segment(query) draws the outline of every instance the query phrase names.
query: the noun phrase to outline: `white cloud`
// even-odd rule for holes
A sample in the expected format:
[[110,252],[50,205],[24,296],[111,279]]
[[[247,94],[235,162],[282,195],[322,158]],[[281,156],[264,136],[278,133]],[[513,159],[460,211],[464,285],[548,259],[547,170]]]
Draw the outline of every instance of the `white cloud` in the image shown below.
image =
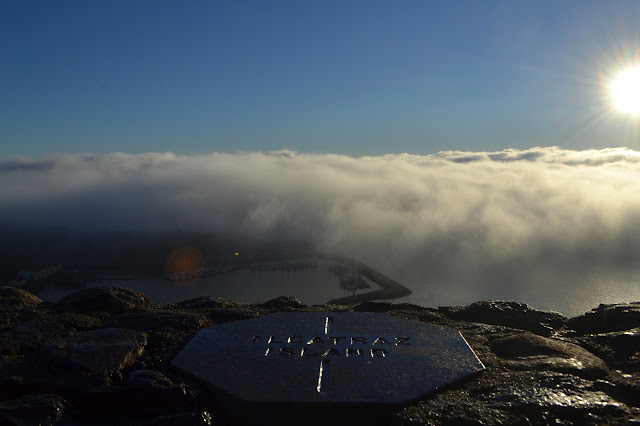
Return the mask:
[[449,151],[423,156],[405,154],[356,158],[327,154],[301,154],[286,150],[276,152],[182,156],[169,153],[50,156],[0,162],[0,220],[101,229],[110,228],[221,230],[277,238],[310,240],[325,248],[336,248],[395,270],[415,265],[435,276],[458,270],[472,271],[497,265],[518,267],[560,262],[577,267],[590,262],[634,262],[640,253],[640,153],[627,149],[571,151],[553,147],[495,152],[469,152]]

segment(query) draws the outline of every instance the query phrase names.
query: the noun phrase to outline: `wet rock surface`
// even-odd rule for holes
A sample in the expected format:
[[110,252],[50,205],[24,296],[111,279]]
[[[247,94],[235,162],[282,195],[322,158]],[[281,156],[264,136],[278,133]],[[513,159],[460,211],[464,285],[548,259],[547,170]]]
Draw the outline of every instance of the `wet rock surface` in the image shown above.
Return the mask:
[[121,416],[125,413],[138,414],[154,414],[163,413],[168,415],[188,409],[193,403],[194,395],[185,384],[176,384],[160,372],[153,370],[137,370],[128,374],[120,383],[100,389],[91,390],[88,395],[88,404],[92,409],[91,415],[96,418],[102,418],[116,412]]
[[37,305],[43,302],[36,296],[28,292],[18,288],[5,286],[0,286],[0,304],[4,305],[21,306],[27,305],[28,306]]
[[142,312],[138,313],[129,313],[116,316],[104,322],[100,327],[103,328],[109,328],[113,327],[120,328],[125,328],[143,331],[167,328],[186,331],[196,331],[201,328],[206,324],[206,320],[203,315],[187,313],[163,312]]
[[46,394],[44,395],[25,395],[18,398],[0,403],[0,424],[5,425],[50,425],[57,424],[65,417],[70,407],[69,403],[57,395]]
[[566,317],[554,312],[536,310],[525,304],[516,302],[494,301],[481,301],[462,307],[443,307],[438,310],[453,319],[479,322],[488,324],[501,325],[530,331],[537,334],[549,335],[556,329],[563,326],[566,321]]
[[[495,301],[480,302],[464,307],[425,308],[404,303],[368,302],[356,305],[306,306],[294,298],[282,297],[259,304],[245,304],[207,296],[175,304],[154,304],[139,293],[124,288],[84,289],[52,305],[26,292],[5,287],[0,289],[0,424],[96,425],[234,425],[240,417],[224,416],[221,408],[235,402],[220,398],[200,382],[175,370],[169,363],[201,328],[286,311],[377,312],[459,330],[487,369],[483,373],[402,406],[389,406],[369,418],[367,424],[419,425],[453,424],[627,424],[640,421],[640,304],[603,305],[579,317],[568,319],[554,312],[539,311],[519,303]],[[347,407],[330,406],[328,418],[303,418],[303,424],[360,424]],[[289,411],[273,413],[273,417],[264,419],[264,424],[277,424],[276,419],[304,415],[292,407]],[[238,410],[251,410],[252,406],[238,404]]]
[[585,314],[571,319],[568,325],[579,332],[601,332],[626,330],[635,327],[640,327],[640,301],[634,303],[609,305],[603,304]]
[[208,309],[223,308],[233,306],[237,306],[242,305],[237,302],[221,298],[209,296],[204,296],[192,299],[191,299],[177,303],[177,305],[184,309]]
[[567,342],[535,335],[522,333],[493,340],[489,346],[494,353],[504,360],[505,367],[516,370],[540,370],[561,372],[587,378],[599,378],[606,377],[609,373],[608,368],[604,361],[577,345]]
[[25,323],[10,330],[0,334],[0,355],[17,355],[26,353],[40,348],[54,341],[70,336],[72,332],[62,324],[52,321],[35,321]]
[[282,297],[274,298],[259,305],[266,309],[274,309],[297,308],[303,306],[302,302],[300,302],[297,298],[288,296],[280,296]]
[[59,340],[39,351],[41,355],[40,361],[47,363],[47,369],[53,372],[97,374],[113,374],[130,364],[142,353],[147,342],[147,335],[133,330],[113,328],[84,332],[71,337]]
[[87,313],[102,312],[109,314],[118,314],[126,312],[142,311],[151,306],[151,301],[143,294],[130,289],[119,287],[103,287],[99,288],[90,288],[81,290],[64,297],[54,304],[54,309],[63,312]]

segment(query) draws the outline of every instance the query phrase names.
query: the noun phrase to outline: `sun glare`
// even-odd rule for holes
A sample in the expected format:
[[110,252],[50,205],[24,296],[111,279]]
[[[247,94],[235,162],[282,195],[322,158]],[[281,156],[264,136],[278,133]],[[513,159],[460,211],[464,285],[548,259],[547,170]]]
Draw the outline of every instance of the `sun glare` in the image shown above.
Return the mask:
[[640,65],[637,65],[623,70],[614,77],[609,87],[611,99],[614,106],[618,111],[636,116],[640,116]]

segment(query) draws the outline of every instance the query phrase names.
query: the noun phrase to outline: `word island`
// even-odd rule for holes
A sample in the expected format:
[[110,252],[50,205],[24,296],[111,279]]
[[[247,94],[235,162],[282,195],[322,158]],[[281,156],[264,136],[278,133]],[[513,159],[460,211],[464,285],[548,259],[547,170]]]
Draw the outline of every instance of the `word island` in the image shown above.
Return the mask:
[[[411,345],[409,337],[373,336],[335,336],[329,335],[308,337],[300,336],[279,337],[271,335],[267,336],[255,335],[248,339],[246,343],[264,343],[268,345],[264,353],[265,356],[318,356],[322,357],[341,356],[354,356],[386,357],[389,352],[387,347],[398,345]],[[327,316],[326,321],[331,322],[332,316]]]

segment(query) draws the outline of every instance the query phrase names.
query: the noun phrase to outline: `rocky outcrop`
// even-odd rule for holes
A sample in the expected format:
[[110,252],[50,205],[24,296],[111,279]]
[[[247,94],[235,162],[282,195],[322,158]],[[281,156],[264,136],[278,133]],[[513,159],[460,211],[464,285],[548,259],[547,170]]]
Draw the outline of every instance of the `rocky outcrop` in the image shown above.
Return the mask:
[[626,330],[635,327],[640,327],[640,301],[635,303],[607,305],[603,304],[583,315],[570,319],[569,326],[579,332],[601,332]]
[[489,347],[496,355],[502,359],[506,368],[513,370],[542,370],[559,372],[590,379],[605,378],[609,373],[609,369],[603,360],[577,345],[563,341],[525,333],[520,333],[496,339],[490,342]]
[[[245,304],[212,297],[204,297],[173,304],[153,304],[142,294],[123,288],[110,288],[82,290],[54,304],[45,302],[22,290],[2,287],[0,295],[0,424],[15,425],[207,425],[233,425],[235,419],[222,417],[220,406],[228,402],[219,400],[199,382],[181,374],[170,366],[170,362],[200,328],[284,311],[378,312],[456,329],[460,331],[486,367],[484,372],[461,383],[457,383],[403,407],[390,407],[377,418],[380,424],[406,425],[465,424],[627,424],[640,421],[640,304],[603,305],[582,316],[568,319],[557,313],[536,310],[524,304],[496,301],[479,302],[468,306],[432,309],[404,303],[368,302],[356,305],[307,306],[292,297],[282,297],[258,304]],[[304,424],[315,424],[316,419],[305,417]],[[337,416],[331,424],[338,424],[345,419]]]
[[0,355],[17,355],[29,352],[40,348],[48,344],[71,335],[72,333],[69,328],[57,322],[51,321],[35,321],[25,323],[0,334]]
[[118,314],[126,312],[141,311],[151,307],[151,302],[147,297],[140,293],[130,289],[119,287],[102,287],[100,288],[90,288],[81,290],[64,297],[54,304],[54,309],[60,312],[89,313],[102,312],[109,314]]
[[45,364],[43,368],[50,372],[69,375],[69,374],[98,375],[110,376],[131,364],[142,353],[147,342],[147,335],[133,330],[112,328],[98,330],[80,333],[64,339],[59,340],[41,350],[39,361]]
[[70,404],[58,395],[46,394],[41,395],[25,395],[8,401],[0,402],[0,424],[7,425],[52,425],[62,423],[61,420],[65,419],[69,419]]
[[476,321],[488,324],[500,325],[517,328],[530,331],[538,334],[549,335],[559,328],[563,327],[567,319],[563,316],[554,312],[536,310],[527,305],[522,303],[502,301],[480,301],[467,306],[459,307],[442,307],[438,310],[453,319],[467,321]]
[[304,306],[297,298],[293,297],[288,297],[283,296],[267,301],[259,305],[261,308],[270,309],[286,309],[291,308],[295,309]]
[[0,289],[0,304],[3,305],[24,306],[28,306],[39,305],[43,301],[36,296],[28,292],[14,287],[2,286]]
[[201,314],[187,313],[180,313],[163,311],[154,312],[126,313],[113,317],[102,324],[99,328],[110,328],[115,327],[143,331],[166,329],[173,329],[185,331],[196,331],[201,328],[207,322],[205,317]]

